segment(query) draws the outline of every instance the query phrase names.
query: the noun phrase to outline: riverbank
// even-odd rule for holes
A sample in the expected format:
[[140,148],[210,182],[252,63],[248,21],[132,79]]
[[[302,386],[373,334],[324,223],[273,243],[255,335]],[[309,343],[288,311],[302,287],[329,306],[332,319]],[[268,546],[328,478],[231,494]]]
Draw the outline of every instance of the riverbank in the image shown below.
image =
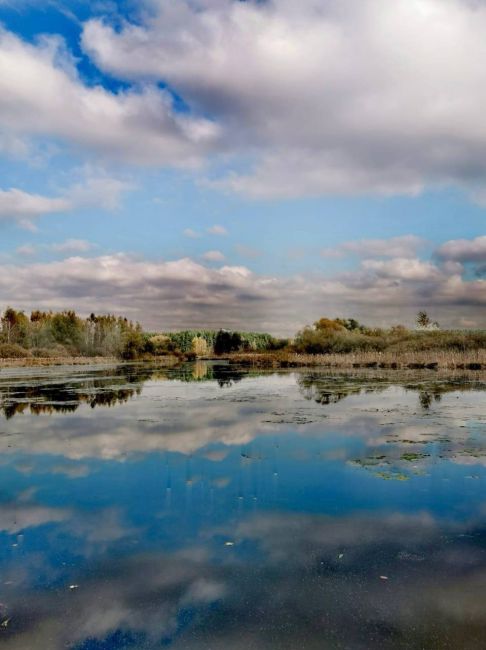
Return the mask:
[[[35,357],[13,358],[0,358],[0,368],[33,367],[66,366],[108,365],[131,363],[116,357],[91,357],[81,356],[79,357],[47,357],[41,358]],[[148,362],[163,367],[171,367],[180,363],[180,359],[175,356],[167,356],[155,357],[141,359],[137,362]]]
[[470,370],[474,371],[486,370],[486,349],[463,352],[444,350],[421,352],[407,352],[403,353],[387,352],[365,352],[342,354],[306,354],[281,352],[257,353],[235,353],[222,357],[232,364],[253,367],[286,368],[293,367],[352,368],[416,369],[423,369]]
[[[421,352],[365,352],[341,354],[307,354],[287,352],[237,353],[208,357],[201,357],[200,360],[220,362],[254,368],[287,368],[314,367],[343,369],[364,368],[376,368],[396,370],[415,370],[419,369],[438,370],[468,370],[475,371],[486,370],[486,349],[463,352],[444,350]],[[115,357],[33,357],[0,359],[0,368],[98,365],[131,363]],[[173,355],[161,356],[144,355],[137,363],[148,363],[163,367],[174,367],[182,362],[196,360]]]

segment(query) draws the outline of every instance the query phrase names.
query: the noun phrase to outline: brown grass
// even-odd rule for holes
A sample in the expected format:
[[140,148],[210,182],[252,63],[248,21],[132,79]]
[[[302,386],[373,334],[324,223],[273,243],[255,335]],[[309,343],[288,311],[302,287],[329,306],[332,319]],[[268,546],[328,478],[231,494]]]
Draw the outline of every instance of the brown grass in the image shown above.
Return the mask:
[[[105,357],[101,356],[93,357],[81,356],[77,357],[71,356],[64,356],[60,357],[35,357],[13,358],[0,358],[0,368],[25,367],[54,366],[67,366],[113,364],[123,364],[128,362],[116,357]],[[165,367],[169,367],[179,364],[180,360],[178,357],[170,355],[164,356],[153,356],[151,355],[140,358],[135,362],[148,362],[155,365]]]
[[0,358],[0,368],[21,367],[49,366],[70,365],[87,365],[104,364],[119,363],[119,360],[113,357],[74,357],[65,356],[61,357],[36,357],[14,358]]
[[316,367],[339,368],[369,368],[412,369],[447,369],[486,370],[486,349],[481,349],[463,352],[447,350],[416,352],[362,352],[339,354],[267,353],[237,353],[225,356],[230,362],[255,367]]

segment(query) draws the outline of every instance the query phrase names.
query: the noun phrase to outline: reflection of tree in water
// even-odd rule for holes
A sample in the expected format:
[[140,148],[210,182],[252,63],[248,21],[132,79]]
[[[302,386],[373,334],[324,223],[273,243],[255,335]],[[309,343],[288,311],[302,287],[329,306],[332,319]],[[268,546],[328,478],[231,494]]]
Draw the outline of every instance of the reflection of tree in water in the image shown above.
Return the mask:
[[458,390],[462,392],[469,391],[484,391],[486,387],[484,382],[472,380],[467,381],[451,380],[435,381],[426,384],[420,383],[414,384],[408,383],[403,386],[410,391],[418,392],[419,401],[423,410],[427,411],[431,409],[434,404],[439,405],[442,400],[442,396]]
[[340,377],[326,377],[316,374],[307,374],[297,377],[297,383],[300,391],[304,398],[325,405],[336,403],[352,395],[359,395],[363,393],[371,393],[380,392],[386,389],[388,385],[367,385],[362,379],[356,380],[352,378]]
[[434,400],[437,403],[441,401],[442,397],[441,393],[432,393],[428,391],[419,391],[419,399],[421,407],[425,410],[429,410]]
[[228,364],[207,363],[206,361],[197,361],[192,364],[187,364],[179,368],[175,369],[171,372],[171,378],[187,382],[217,381],[220,387],[225,387],[230,386],[240,381],[245,377],[251,374],[247,371]]
[[70,413],[76,411],[80,404],[86,404],[94,408],[98,406],[109,407],[124,403],[141,394],[144,383],[151,379],[173,379],[190,382],[199,381],[216,381],[220,387],[230,386],[247,376],[248,372],[228,365],[200,362],[173,369],[159,369],[149,366],[120,366],[114,369],[94,371],[90,376],[74,375],[68,378],[51,376],[30,378],[23,381],[6,379],[4,383],[0,382],[0,410],[7,419],[26,412],[36,415],[59,413]]
[[381,393],[391,386],[396,385],[418,394],[419,403],[424,410],[429,410],[434,403],[439,404],[444,394],[456,391],[485,391],[486,385],[483,381],[460,378],[447,380],[431,380],[426,382],[419,380],[412,382],[408,379],[405,380],[398,375],[394,378],[386,377],[368,377],[335,375],[327,376],[317,373],[305,373],[297,377],[297,383],[300,391],[304,398],[325,405],[336,403],[352,395],[371,394]]
[[5,385],[0,384],[0,409],[7,419],[27,411],[35,415],[59,413],[70,413],[76,411],[80,404],[87,404],[93,408],[100,406],[108,407],[123,403],[141,393],[143,382],[151,378],[153,373],[150,369],[123,367],[100,371],[93,377],[49,378],[45,379],[48,383],[43,382],[43,378],[39,378],[35,381],[10,383]]

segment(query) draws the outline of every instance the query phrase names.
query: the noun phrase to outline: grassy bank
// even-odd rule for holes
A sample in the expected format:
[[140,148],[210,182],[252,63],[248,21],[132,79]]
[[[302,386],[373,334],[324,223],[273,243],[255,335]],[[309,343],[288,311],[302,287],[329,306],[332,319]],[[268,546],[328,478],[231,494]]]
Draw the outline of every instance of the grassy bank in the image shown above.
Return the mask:
[[248,353],[238,353],[224,356],[231,363],[254,367],[316,367],[339,368],[369,368],[410,369],[486,370],[486,349],[468,351],[440,350],[421,352],[372,352],[374,351],[337,354],[309,354],[288,352]]
[[[282,368],[315,367],[343,369],[362,368],[404,369],[455,370],[486,370],[486,349],[466,351],[442,350],[413,352],[373,351],[336,354],[311,354],[282,351],[232,353],[223,355],[209,357],[205,359],[227,361],[232,364],[255,368]],[[94,365],[120,363],[121,359],[113,357],[62,356],[64,357],[50,357],[0,358],[0,368],[72,365]],[[182,356],[162,356],[144,355],[139,361],[158,365],[164,367],[172,367],[184,361],[196,359],[187,359]]]
[[65,365],[91,365],[119,363],[119,360],[114,357],[95,357],[77,356],[75,357],[47,357],[43,358],[35,357],[13,358],[0,358],[0,368],[21,367],[54,366]]
[[[64,366],[99,365],[108,365],[124,363],[129,363],[116,357],[107,357],[99,356],[95,357],[79,356],[73,357],[50,357],[40,358],[36,357],[14,358],[0,358],[0,368],[33,367]],[[180,358],[173,356],[166,356],[164,357],[146,357],[141,361],[147,361],[158,366],[165,367],[173,367],[181,362]]]

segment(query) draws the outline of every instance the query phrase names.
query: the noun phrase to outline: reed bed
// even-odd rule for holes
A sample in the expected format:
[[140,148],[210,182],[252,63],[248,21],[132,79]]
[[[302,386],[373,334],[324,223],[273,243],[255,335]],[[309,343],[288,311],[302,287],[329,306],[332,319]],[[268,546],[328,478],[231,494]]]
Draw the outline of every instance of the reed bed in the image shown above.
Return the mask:
[[257,367],[317,367],[340,368],[370,368],[413,369],[486,370],[486,349],[466,351],[444,350],[414,352],[398,352],[386,351],[382,352],[370,351],[336,354],[274,353],[237,353],[224,357],[232,363]]
[[81,356],[79,357],[34,357],[12,358],[0,358],[0,368],[23,367],[55,366],[66,365],[76,366],[79,365],[93,365],[119,363],[120,361],[114,357],[91,357]]
[[18,358],[0,358],[0,368],[31,367],[66,366],[105,365],[136,363],[143,363],[147,362],[158,367],[172,367],[181,363],[181,358],[174,356],[155,357],[150,355],[133,361],[122,360],[117,357],[96,356],[94,357],[83,356],[43,357],[31,357],[33,356]]

